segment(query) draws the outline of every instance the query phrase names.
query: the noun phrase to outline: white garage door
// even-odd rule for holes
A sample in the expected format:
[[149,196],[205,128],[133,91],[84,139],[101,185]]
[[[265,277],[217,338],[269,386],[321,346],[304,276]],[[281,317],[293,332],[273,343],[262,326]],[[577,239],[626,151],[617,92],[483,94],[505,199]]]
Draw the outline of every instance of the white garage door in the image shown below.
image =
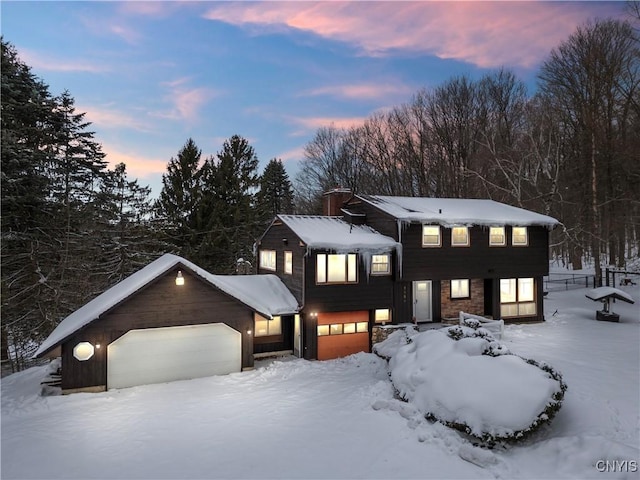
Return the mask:
[[108,346],[107,365],[107,388],[117,388],[195,378],[241,371],[241,333],[222,323],[211,324],[131,330]]

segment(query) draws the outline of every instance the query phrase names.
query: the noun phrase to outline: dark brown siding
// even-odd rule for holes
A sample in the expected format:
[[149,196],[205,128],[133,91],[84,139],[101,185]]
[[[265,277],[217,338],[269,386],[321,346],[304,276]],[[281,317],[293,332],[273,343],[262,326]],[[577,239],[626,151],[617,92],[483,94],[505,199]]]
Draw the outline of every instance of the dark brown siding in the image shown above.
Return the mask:
[[[258,249],[276,250],[276,272],[260,268],[259,261],[259,253],[257,260],[257,270],[259,274],[265,274],[269,273],[277,275],[283,282],[301,305],[304,302],[303,291],[304,257],[307,251],[306,246],[301,246],[299,237],[287,226],[278,220],[275,221],[260,240]],[[291,251],[293,256],[292,274],[284,274],[284,251]]]
[[[107,371],[107,345],[132,329],[139,329],[213,323],[224,323],[242,333],[242,368],[253,366],[253,339],[246,332],[253,329],[253,312],[250,308],[212,286],[182,267],[176,267],[83,329],[77,332],[62,344],[62,390],[106,385]],[[95,345],[101,345],[92,358],[83,362],[77,361],[73,356],[73,348],[80,341],[87,341]],[[177,269],[181,269],[185,280],[185,285],[180,287],[174,285]]]

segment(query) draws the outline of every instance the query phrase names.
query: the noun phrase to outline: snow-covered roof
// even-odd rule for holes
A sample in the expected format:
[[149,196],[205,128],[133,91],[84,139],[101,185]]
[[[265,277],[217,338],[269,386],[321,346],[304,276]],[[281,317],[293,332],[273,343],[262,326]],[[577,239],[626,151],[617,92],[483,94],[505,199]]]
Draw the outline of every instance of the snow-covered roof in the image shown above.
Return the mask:
[[367,225],[353,225],[339,217],[300,215],[277,215],[309,248],[333,250],[338,252],[371,251],[375,250],[388,251],[399,248],[399,244],[392,238],[381,234]]
[[634,302],[633,298],[626,292],[622,290],[618,289],[614,287],[608,287],[599,287],[588,291],[585,295],[588,298],[592,300],[597,301],[603,300],[607,298],[613,298],[633,304]]
[[555,218],[491,200],[479,199],[437,198],[366,195],[358,195],[360,199],[371,204],[399,220],[408,222],[435,223],[445,226],[460,225],[473,225],[496,226],[506,225],[521,226],[530,226],[534,225],[552,228],[559,223]]
[[79,329],[97,319],[104,313],[177,265],[181,265],[220,290],[232,296],[259,313],[269,318],[276,315],[291,313],[298,311],[298,301],[276,275],[214,275],[183,258],[172,254],[165,254],[145,267],[126,278],[86,304],[61,321],[49,336],[40,346],[34,356],[37,357],[56,346]]

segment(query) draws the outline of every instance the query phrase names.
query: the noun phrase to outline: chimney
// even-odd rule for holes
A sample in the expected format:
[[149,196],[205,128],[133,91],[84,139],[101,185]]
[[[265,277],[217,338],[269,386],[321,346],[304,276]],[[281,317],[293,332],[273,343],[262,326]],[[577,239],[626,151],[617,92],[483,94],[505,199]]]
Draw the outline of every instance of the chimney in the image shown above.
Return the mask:
[[353,197],[352,191],[348,188],[337,187],[324,193],[322,199],[323,211],[323,215],[328,216],[342,216],[341,210],[346,202],[347,202]]

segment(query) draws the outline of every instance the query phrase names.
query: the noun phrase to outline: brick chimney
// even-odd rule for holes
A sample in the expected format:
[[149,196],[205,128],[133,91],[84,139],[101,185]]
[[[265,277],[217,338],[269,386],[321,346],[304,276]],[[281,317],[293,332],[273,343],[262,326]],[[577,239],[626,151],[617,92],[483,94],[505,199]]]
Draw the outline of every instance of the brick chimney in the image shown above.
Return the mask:
[[323,211],[323,215],[328,216],[342,216],[341,210],[346,202],[350,200],[353,196],[352,192],[349,188],[337,187],[324,193],[322,199]]

